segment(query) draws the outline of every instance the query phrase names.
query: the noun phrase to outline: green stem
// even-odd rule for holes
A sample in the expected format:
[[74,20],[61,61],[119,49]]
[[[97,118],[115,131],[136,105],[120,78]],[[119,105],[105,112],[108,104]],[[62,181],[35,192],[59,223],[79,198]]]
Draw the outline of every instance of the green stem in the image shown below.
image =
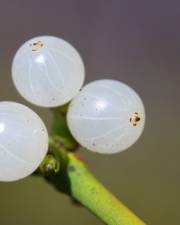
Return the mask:
[[77,158],[73,153],[69,153],[64,150],[58,143],[51,140],[50,143],[51,148],[55,153],[56,160],[60,162],[60,169],[58,173],[51,177],[47,178],[58,190],[63,191],[70,195],[74,199],[78,201],[83,205],[94,213],[98,217],[108,225],[144,225],[146,224],[142,221],[133,213],[127,208],[115,197],[101,184],[96,179],[91,173],[86,166],[83,161]]
[[70,196],[73,199],[79,202],[94,213],[98,217],[104,222],[108,225],[144,225],[146,224],[142,221],[133,213],[127,208],[114,196],[94,177],[88,169],[83,161],[78,158],[75,154],[69,152],[69,151],[73,152],[77,150],[78,144],[71,135],[68,128],[66,121],[66,116],[67,106],[66,106],[53,109],[54,113],[54,119],[52,128],[52,132],[53,138],[50,138],[49,145],[50,150],[48,154],[42,163],[39,168],[39,172],[59,191],[63,192]]
[[68,172],[71,183],[71,187],[72,195],[75,199],[79,201],[107,224],[110,225],[144,225],[144,223],[138,218],[127,208],[115,197],[101,184],[97,181],[95,177],[91,174],[85,165],[77,160],[71,153],[69,156],[69,165],[72,169]]

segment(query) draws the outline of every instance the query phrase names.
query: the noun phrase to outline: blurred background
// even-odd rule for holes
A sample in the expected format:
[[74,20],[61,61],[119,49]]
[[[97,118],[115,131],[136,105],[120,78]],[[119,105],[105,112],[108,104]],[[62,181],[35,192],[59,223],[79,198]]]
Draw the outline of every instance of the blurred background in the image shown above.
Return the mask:
[[[51,114],[47,109],[43,109],[30,105],[19,96],[12,83],[11,76],[11,64],[13,56],[20,45],[25,41],[37,35],[52,35],[60,37],[68,41],[76,47],[84,59],[86,70],[86,83],[95,79],[110,78],[122,81],[133,87],[141,96],[146,107],[147,119],[145,130],[140,140],[128,150],[118,154],[105,156],[83,150],[81,153],[91,169],[99,179],[105,185],[119,198],[148,224],[169,225],[178,225],[180,220],[179,206],[180,198],[180,88],[180,30],[179,26],[180,16],[180,2],[161,0],[152,1],[140,0],[113,0],[109,1],[101,0],[93,0],[89,1],[81,0],[32,0],[28,1],[22,0],[0,0],[0,100],[13,100],[28,105],[41,116],[49,128],[51,123]],[[29,177],[18,182],[10,183],[0,183],[0,224],[5,225],[17,224],[22,225],[77,225],[99,225],[103,224],[83,207],[74,206],[67,196],[57,192],[41,178]]]

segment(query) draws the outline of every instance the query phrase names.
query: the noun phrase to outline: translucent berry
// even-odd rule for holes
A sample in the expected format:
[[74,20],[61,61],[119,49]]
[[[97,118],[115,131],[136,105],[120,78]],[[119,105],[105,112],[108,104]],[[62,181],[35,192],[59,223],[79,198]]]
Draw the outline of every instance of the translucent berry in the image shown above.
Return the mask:
[[145,113],[143,104],[138,94],[130,87],[118,81],[110,80],[98,80],[100,81],[95,81],[85,86],[79,94],[73,100],[69,108],[67,118],[69,129],[76,140],[84,147],[90,150],[101,153],[114,153],[122,151],[128,148],[137,141],[143,131],[145,120]]
[[39,116],[27,107],[17,103],[11,102],[0,102],[0,181],[13,181],[18,180],[27,176],[34,172],[37,168],[43,159],[47,152],[48,148],[48,134],[45,126]]
[[26,42],[20,47],[15,56],[13,61],[12,68],[12,75],[14,84],[16,88],[23,97],[30,102],[36,105],[44,107],[53,107],[60,106],[70,101],[79,91],[83,84],[85,75],[84,65],[82,60],[79,54],[74,47],[67,42],[59,38],[50,36],[39,36],[41,37],[36,37]]

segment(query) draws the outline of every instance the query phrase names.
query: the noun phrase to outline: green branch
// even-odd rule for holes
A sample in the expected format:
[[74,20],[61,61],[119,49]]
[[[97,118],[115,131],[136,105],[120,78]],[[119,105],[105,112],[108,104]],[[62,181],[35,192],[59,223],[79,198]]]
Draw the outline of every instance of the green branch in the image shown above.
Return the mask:
[[[79,202],[94,213],[98,217],[108,225],[146,225],[140,219],[127,208],[115,197],[101,184],[96,179],[91,173],[86,166],[75,154],[66,152],[56,138],[50,140],[50,148],[53,153],[54,151],[54,158],[58,163],[53,162],[51,157],[47,156],[48,158],[45,159],[40,168],[44,175],[46,174],[46,169],[51,167],[52,171],[52,174],[47,173],[46,179],[52,184],[60,191],[66,193]],[[57,165],[60,165],[58,170],[57,172]],[[49,162],[51,166],[49,167]]]
[[80,201],[83,205],[89,209],[104,222],[110,225],[143,225],[144,223],[139,219],[131,212],[108,191],[107,191],[105,187],[99,183],[96,179],[89,171],[84,164],[80,162],[71,154],[69,157],[69,170],[68,174],[71,182],[71,187],[72,195],[76,200]]
[[52,137],[49,142],[49,153],[39,167],[39,171],[45,178],[49,182],[58,190],[70,196],[74,200],[80,203],[91,211],[104,222],[109,225],[144,225],[146,224],[142,221],[133,213],[127,208],[114,196],[93,176],[83,161],[72,152],[76,151],[79,145],[77,143],[73,138],[70,133],[67,126],[65,117],[67,105],[66,107],[54,109],[54,119],[52,133]]

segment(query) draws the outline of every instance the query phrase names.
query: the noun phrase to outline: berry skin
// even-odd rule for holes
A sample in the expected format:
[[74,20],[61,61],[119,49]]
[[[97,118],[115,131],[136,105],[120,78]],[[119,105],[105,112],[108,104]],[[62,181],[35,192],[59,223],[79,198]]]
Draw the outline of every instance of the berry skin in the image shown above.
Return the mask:
[[0,181],[15,181],[23,178],[29,175],[35,171],[45,156],[47,152],[48,148],[48,134],[46,128],[44,124],[37,114],[27,107],[23,105],[17,103],[11,102],[0,102]]
[[85,71],[83,62],[79,54],[74,47],[67,42],[59,38],[50,36],[40,36],[32,39],[26,42],[20,47],[15,55],[12,65],[12,76],[14,84],[19,93],[28,101],[36,105],[43,107],[55,107],[63,105],[71,100],[79,91],[83,84],[85,76]]
[[122,151],[128,148],[137,141],[143,131],[145,120],[145,112],[143,104],[138,94],[130,87],[118,81],[110,80],[98,80],[86,85],[78,95],[74,99],[71,103],[68,111],[67,118],[68,125],[71,132],[75,139],[84,147],[92,151],[109,154]]

